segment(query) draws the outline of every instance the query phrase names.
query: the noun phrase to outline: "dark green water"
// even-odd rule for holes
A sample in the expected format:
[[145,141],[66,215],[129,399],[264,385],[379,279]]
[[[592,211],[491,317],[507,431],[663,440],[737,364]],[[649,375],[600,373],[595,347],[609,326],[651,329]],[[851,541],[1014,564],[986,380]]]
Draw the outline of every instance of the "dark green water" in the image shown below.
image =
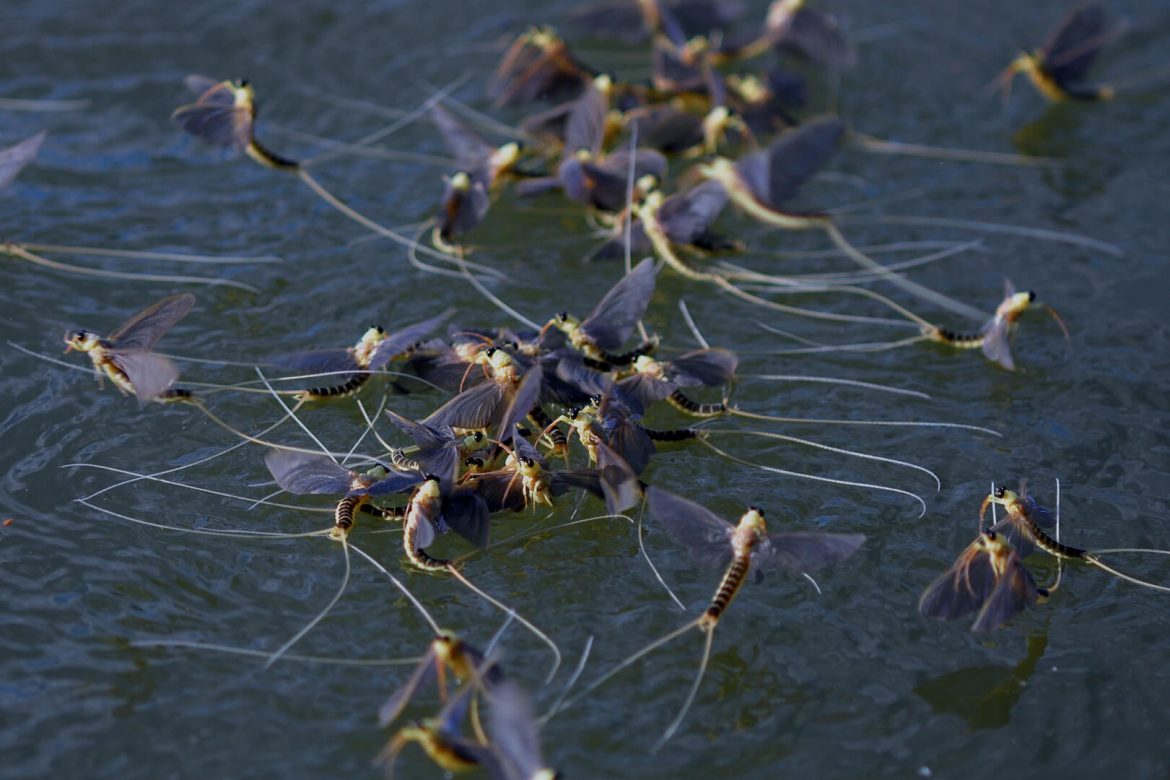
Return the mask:
[[[774,424],[768,429],[923,464],[941,476],[941,493],[920,473],[787,444],[725,437],[720,446],[770,466],[909,489],[928,498],[929,512],[894,494],[801,481],[731,464],[695,447],[661,454],[646,477],[735,517],[748,502],[766,507],[771,530],[821,528],[870,536],[861,555],[817,579],[824,593],[780,574],[747,585],[717,633],[709,675],[683,728],[657,757],[647,751],[682,702],[701,648],[697,632],[663,650],[550,722],[542,735],[547,757],[571,777],[800,777],[1167,776],[1169,608],[1165,597],[1074,566],[1054,599],[987,638],[918,617],[916,598],[970,540],[988,483],[1026,477],[1046,501],[1061,478],[1064,539],[1083,547],[1170,547],[1170,356],[1165,314],[1170,107],[1164,89],[1133,93],[1109,105],[1048,108],[1024,88],[1006,109],[979,92],[1019,46],[1041,40],[1060,3],[837,3],[861,38],[861,65],[841,81],[839,109],[862,130],[898,140],[1069,157],[1079,164],[1058,172],[844,153],[805,197],[810,206],[870,200],[881,213],[964,217],[1076,232],[1118,245],[1125,256],[1008,236],[985,236],[981,249],[916,272],[914,279],[986,309],[995,306],[1004,277],[1038,291],[1070,324],[1071,346],[1042,314],[1026,317],[1017,342],[1019,373],[923,345],[889,352],[788,357],[758,354],[787,346],[758,322],[833,343],[893,338],[899,331],[833,328],[746,308],[663,272],[647,324],[676,349],[694,346],[674,303],[683,296],[710,342],[742,351],[741,373],[830,375],[919,389],[932,401],[809,384],[745,382],[736,395],[743,408],[789,416],[944,420],[994,427],[1003,438],[956,431]],[[314,153],[279,128],[353,140],[388,120],[331,103],[326,93],[412,109],[438,85],[471,72],[457,94],[477,106],[501,36],[537,21],[563,22],[564,4],[373,3],[344,12],[331,3],[95,3],[6,3],[0,13],[0,97],[90,98],[88,111],[56,114],[0,112],[0,146],[48,128],[42,156],[0,199],[5,240],[284,257],[283,265],[232,266],[222,272],[261,291],[201,288],[196,310],[163,341],[164,351],[241,361],[308,347],[350,344],[370,322],[400,326],[454,305],[468,327],[506,321],[464,284],[414,271],[399,247],[369,239],[290,178],[188,141],[168,121],[188,72],[249,77],[259,88],[262,138],[292,155]],[[370,763],[384,743],[375,710],[408,670],[283,662],[265,671],[257,659],[130,644],[175,637],[273,651],[325,606],[345,571],[338,545],[317,539],[235,539],[153,530],[73,503],[117,477],[73,462],[155,472],[210,456],[233,440],[189,408],[140,407],[81,373],[40,361],[0,346],[2,512],[15,523],[0,529],[0,774],[4,777],[377,777]],[[585,680],[684,621],[639,556],[633,527],[609,520],[495,549],[466,565],[467,575],[555,637],[571,666],[589,635],[597,642]],[[494,292],[539,322],[561,307],[584,311],[617,279],[618,267],[581,262],[591,245],[579,213],[554,197],[524,205],[504,199],[476,240],[489,247],[474,258],[510,275]],[[107,330],[176,286],[83,279],[2,261],[4,340],[54,356],[67,326]],[[429,630],[384,578],[357,558],[346,596],[295,652],[367,659],[412,657],[424,650]],[[293,532],[322,528],[326,515],[258,507],[160,483],[136,483],[94,499],[104,508],[166,525]],[[325,183],[386,224],[416,223],[431,214],[442,167],[343,156],[314,169]],[[503,615],[449,580],[401,572],[398,538],[363,525],[353,541],[400,574],[442,624],[484,644]],[[1170,17],[1153,2],[1126,4],[1135,29],[1107,53],[1097,72],[1121,80],[1163,64]],[[267,477],[258,449],[243,448],[177,476],[184,483],[260,497]],[[693,615],[713,591],[719,572],[698,570],[664,534],[651,532],[646,546]],[[548,706],[569,672],[542,689],[550,652],[515,625],[503,640],[503,664]],[[741,260],[762,270],[813,269],[767,253],[820,245],[815,237],[765,233],[730,213],[723,220],[757,250]],[[312,429],[335,449],[351,447],[362,418],[352,403],[307,412]],[[263,395],[215,398],[216,412],[253,431],[279,418],[279,408]],[[978,238],[968,230],[848,224],[855,242]],[[392,135],[386,148],[444,154],[429,125]],[[495,537],[570,519],[571,505],[553,515],[500,517]],[[210,381],[249,380],[250,370],[184,365],[185,377]],[[435,777],[437,770],[412,747],[399,760],[400,777]],[[590,50],[585,56],[637,78],[641,61]],[[392,397],[402,414],[425,415],[436,396]],[[805,303],[858,312],[855,301],[829,297]],[[1056,570],[1035,560],[1039,581]],[[284,441],[306,441],[286,425]],[[592,500],[576,516],[602,512]]]

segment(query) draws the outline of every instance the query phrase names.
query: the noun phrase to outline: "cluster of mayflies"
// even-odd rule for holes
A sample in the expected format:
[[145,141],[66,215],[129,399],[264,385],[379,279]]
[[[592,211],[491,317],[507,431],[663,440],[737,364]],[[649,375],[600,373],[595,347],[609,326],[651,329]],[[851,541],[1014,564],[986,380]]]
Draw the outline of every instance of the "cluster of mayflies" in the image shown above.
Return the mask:
[[[377,717],[390,736],[379,759],[391,773],[399,752],[414,742],[446,771],[483,767],[496,778],[558,777],[541,757],[533,703],[507,674],[493,644],[482,651],[438,623],[392,572],[355,544],[365,520],[401,527],[403,566],[459,581],[545,642],[554,654],[549,681],[561,666],[561,650],[546,633],[472,583],[460,563],[428,551],[439,536],[453,530],[473,551],[489,545],[494,514],[559,506],[570,496],[595,496],[612,518],[644,513],[702,564],[724,570],[709,605],[698,616],[639,650],[570,697],[589,653],[544,720],[585,700],[589,693],[660,646],[696,629],[705,636],[702,660],[677,715],[654,745],[656,750],[679,729],[700,688],[718,625],[748,577],[774,567],[805,577],[848,560],[866,541],[862,534],[766,529],[766,496],[733,521],[645,480],[659,448],[696,446],[766,472],[888,492],[926,504],[915,492],[888,485],[837,480],[741,459],[716,442],[743,435],[770,438],[936,476],[921,465],[763,430],[714,426],[716,420],[786,421],[732,403],[741,358],[729,349],[708,346],[671,355],[642,325],[660,273],[673,273],[758,308],[834,324],[909,328],[916,334],[886,342],[813,346],[808,351],[886,349],[924,341],[979,351],[1004,370],[1017,368],[1011,346],[1021,315],[1037,305],[1035,293],[1008,288],[993,314],[951,299],[908,279],[899,271],[938,257],[884,265],[852,243],[829,212],[796,212],[784,206],[843,146],[1029,166],[1053,161],[883,142],[859,132],[834,115],[797,121],[808,90],[802,78],[780,68],[760,74],[734,69],[769,51],[788,52],[831,72],[852,66],[857,55],[836,18],[799,0],[772,2],[762,27],[745,36],[726,35],[738,17],[731,5],[714,0],[631,0],[582,5],[572,17],[593,36],[652,41],[652,79],[629,84],[587,66],[552,28],[534,26],[506,49],[490,91],[499,109],[546,101],[554,105],[521,121],[514,140],[492,146],[473,129],[478,115],[458,101],[430,100],[428,113],[456,161],[444,177],[429,248],[358,211],[323,186],[304,163],[279,155],[257,140],[255,88],[247,81],[188,77],[196,99],[172,114],[180,128],[211,144],[241,152],[263,166],[293,174],[328,204],[375,234],[407,246],[417,267],[463,279],[525,327],[456,327],[451,309],[392,330],[372,325],[351,345],[253,360],[262,386],[179,382],[176,360],[153,349],[197,303],[189,292],[163,298],[102,336],[83,329],[65,334],[66,349],[87,352],[97,376],[141,402],[185,404],[265,452],[257,456],[281,492],[330,497],[333,524],[319,533],[341,545],[348,579],[351,550],[391,579],[430,626],[434,636],[413,673],[388,697]],[[602,233],[593,258],[626,258],[625,271],[590,311],[549,309],[544,323],[527,321],[484,286],[473,239],[510,182],[519,198],[557,191],[580,206]],[[1038,585],[1023,561],[1035,548],[1157,590],[1169,588],[1122,573],[1102,559],[1111,555],[1155,550],[1082,550],[1062,543],[1053,516],[1025,493],[994,487],[980,508],[979,535],[921,597],[919,611],[940,620],[974,615],[973,631],[994,631],[1020,611],[1051,598],[1059,583]],[[356,401],[383,450],[347,466],[339,453],[281,443],[279,427],[294,423],[312,436],[299,415],[313,406],[351,402],[378,378],[406,382],[437,397],[431,414],[414,420],[386,408],[375,419]],[[1110,88],[1086,85],[1087,73],[1101,47],[1114,36],[1099,6],[1073,10],[1041,48],[1014,59],[999,84],[1024,72],[1048,100],[1112,98]],[[819,277],[788,277],[749,270],[725,258],[751,249],[713,227],[728,204],[752,220],[780,230],[821,232],[858,270]],[[263,393],[279,402],[285,415],[258,435],[242,432],[213,410],[216,394],[231,391]],[[109,250],[3,243],[0,251],[56,270],[176,282],[215,279],[130,274],[65,265],[40,256],[45,251],[105,253]],[[776,300],[809,293],[849,295],[884,308],[884,317],[811,309]],[[967,329],[933,323],[869,286],[875,281],[975,322]],[[0,150],[0,188],[10,185],[46,141],[43,132]],[[443,704],[436,716],[403,724],[401,715],[434,685]],[[345,590],[266,660],[297,657],[287,651],[320,621]],[[1109,250],[1091,239],[1019,228],[1015,232]],[[651,419],[667,406],[690,423],[661,429]],[[671,161],[682,162],[689,187],[670,192]],[[97,494],[157,475],[138,474],[83,499],[87,506],[125,518],[90,502]],[[880,421],[886,423],[995,432],[955,423]],[[802,378],[899,393],[911,392],[826,377]],[[984,522],[988,508],[1004,510],[1004,519]]]

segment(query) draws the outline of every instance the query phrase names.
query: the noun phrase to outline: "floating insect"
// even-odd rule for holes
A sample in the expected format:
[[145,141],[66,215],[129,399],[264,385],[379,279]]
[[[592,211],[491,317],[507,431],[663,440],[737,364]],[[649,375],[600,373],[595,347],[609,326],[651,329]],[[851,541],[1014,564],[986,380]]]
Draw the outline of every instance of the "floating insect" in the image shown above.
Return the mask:
[[461,735],[460,731],[476,688],[470,683],[464,685],[436,717],[416,721],[399,729],[376,759],[377,763],[384,764],[387,779],[394,776],[394,767],[398,754],[411,742],[418,744],[439,767],[449,772],[462,772],[482,766],[491,766],[495,760],[486,746]]
[[633,365],[633,374],[617,382],[613,390],[622,398],[635,414],[643,414],[653,403],[664,400],[684,414],[701,417],[720,416],[729,410],[725,403],[708,404],[696,401],[685,393],[681,388],[702,386],[711,387],[726,386],[733,380],[739,358],[731,350],[705,348],[684,353],[669,361],[660,361],[648,356],[640,356]]
[[790,51],[817,65],[837,71],[852,66],[856,60],[855,53],[835,17],[829,13],[808,7],[806,0],[775,0],[769,5],[762,31],[748,39],[728,39],[717,51],[717,60],[721,62],[758,56],[773,48]]
[[1058,102],[1068,100],[1087,101],[1110,100],[1115,96],[1112,86],[1086,85],[1084,81],[1103,47],[1121,33],[1121,28],[1107,29],[1104,8],[1096,3],[1087,3],[1069,12],[1053,30],[1040,49],[1020,53],[997,80],[1006,98],[1010,93],[1011,84],[1017,74],[1024,73],[1040,93],[1050,101]]
[[190,312],[195,302],[194,295],[183,293],[167,297],[138,313],[117,328],[105,338],[86,330],[69,331],[65,335],[66,352],[74,350],[88,353],[100,381],[104,373],[123,394],[135,394],[140,402],[155,401],[183,401],[192,397],[188,391],[171,388],[180,373],[171,361],[150,352],[154,346],[169,329]]
[[578,61],[570,52],[566,43],[551,27],[533,27],[518,37],[502,58],[495,72],[491,91],[498,106],[518,105],[543,99],[556,101],[575,96],[596,73],[592,69]]
[[[961,333],[930,325],[923,327],[924,337],[928,340],[962,349],[980,349],[987,358],[1008,370],[1015,370],[1015,361],[1010,349],[1020,317],[1028,310],[1037,304],[1035,291],[1017,291],[1010,281],[1005,281],[1004,299],[997,308],[993,317],[974,333]],[[1042,305],[1059,324],[1067,341],[1069,334],[1058,314],[1050,306]]]
[[942,620],[961,618],[973,612],[977,613],[971,628],[972,632],[985,633],[992,632],[1023,610],[1047,599],[1052,589],[1038,587],[1017,552],[1005,538],[993,530],[982,532],[960,555],[954,564],[925,590],[919,601],[919,612],[925,616]]
[[328,495],[344,494],[337,504],[334,514],[334,527],[332,534],[335,539],[345,540],[353,526],[356,513],[363,510],[373,498],[409,490],[423,480],[423,475],[418,472],[389,470],[384,466],[378,464],[365,473],[360,473],[341,466],[327,456],[288,450],[273,449],[265,456],[265,463],[278,485],[284,490],[297,495],[321,494]]
[[593,690],[648,653],[695,628],[700,629],[706,636],[702,659],[694,681],[679,713],[655,744],[654,752],[671,738],[682,722],[699,689],[710,656],[715,628],[751,572],[777,565],[794,573],[807,574],[843,561],[855,553],[866,539],[862,534],[794,533],[767,533],[763,512],[755,507],[749,507],[737,524],[732,524],[698,504],[652,485],[646,492],[647,505],[651,516],[665,527],[672,537],[685,546],[698,563],[705,565],[724,566],[726,570],[710,604],[700,616],[639,650],[598,679],[570,701],[574,701]]
[[547,765],[541,757],[538,732],[530,698],[517,684],[510,681],[503,681],[493,686],[491,693],[488,727],[491,748],[496,758],[504,780],[559,780],[563,775]]
[[219,81],[199,75],[190,75],[185,78],[186,86],[199,96],[195,103],[182,106],[173,112],[172,118],[181,128],[211,144],[244,152],[255,161],[267,167],[294,171],[300,167],[297,162],[277,155],[260,144],[254,137],[254,126],[257,113],[254,87],[245,79]]
[[982,527],[987,508],[993,504],[1003,507],[1006,517],[991,528],[1016,540],[1015,544],[1029,551],[1035,546],[1060,559],[1080,561],[1126,581],[1155,590],[1170,592],[1170,587],[1149,582],[1121,572],[1102,561],[1101,555],[1123,553],[1144,553],[1170,556],[1170,551],[1136,548],[1120,548],[1105,550],[1091,551],[1069,546],[1052,537],[1047,531],[1054,523],[1052,514],[1022,489],[1017,493],[999,485],[984,500],[980,509],[980,523]]
[[482,690],[491,693],[504,679],[503,669],[496,663],[488,664],[483,653],[451,631],[443,631],[433,639],[418,665],[403,685],[396,689],[379,709],[379,724],[383,729],[395,721],[418,691],[432,683],[436,683],[441,697],[446,698],[446,674],[449,670],[458,680],[479,685]]
[[[545,327],[544,332],[559,331],[567,337],[569,344],[590,360],[606,364],[607,367],[628,365],[639,356],[653,350],[657,342],[648,342],[627,353],[615,354],[625,343],[644,314],[654,290],[655,270],[651,259],[645,258],[612,287],[584,320],[579,320],[565,311],[559,312]],[[551,343],[545,346],[550,349],[557,345]]]

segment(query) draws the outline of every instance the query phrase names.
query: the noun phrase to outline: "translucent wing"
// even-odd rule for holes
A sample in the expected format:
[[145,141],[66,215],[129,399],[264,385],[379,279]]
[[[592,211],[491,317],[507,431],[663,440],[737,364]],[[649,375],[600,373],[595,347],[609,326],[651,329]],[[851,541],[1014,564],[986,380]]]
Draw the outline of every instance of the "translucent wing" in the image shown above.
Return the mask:
[[436,104],[431,109],[431,118],[443,137],[445,143],[457,160],[459,168],[472,173],[482,169],[494,151],[494,149],[463,123],[456,118],[442,105]]
[[[194,104],[182,106],[173,112],[172,119],[187,132],[215,145],[243,150],[251,143],[253,124],[253,107],[250,100],[237,104],[238,87],[230,81],[221,81],[206,88]],[[189,86],[200,85],[204,77],[190,76],[186,79]]]
[[629,118],[638,125],[640,143],[668,154],[681,153],[702,143],[704,139],[702,117],[667,105],[650,107],[626,113]]
[[[623,224],[614,237],[608,240],[591,253],[587,259],[592,260],[608,260],[624,258],[626,251],[626,238]],[[641,256],[653,251],[653,246],[646,234],[641,222],[635,222],[631,225],[629,246],[631,255],[636,256]]]
[[406,326],[393,333],[377,344],[371,356],[369,366],[371,370],[380,370],[394,358],[400,355],[419,342],[437,327],[451,317],[454,313],[454,309],[448,309],[441,314],[414,324]]
[[46,132],[42,131],[13,145],[0,150],[0,191],[8,186],[25,167],[32,162],[38,153],[46,136]]
[[529,780],[538,777],[545,765],[541,757],[538,734],[531,702],[527,695],[515,684],[509,681],[503,681],[493,688],[487,726],[492,746],[499,758],[505,777],[509,780]]
[[388,475],[378,480],[363,490],[351,490],[349,494],[366,494],[372,496],[385,495],[409,490],[423,481],[424,475],[417,471],[391,471]]
[[443,515],[450,528],[477,547],[487,547],[490,535],[490,514],[487,502],[484,498],[470,490],[459,490],[446,497],[443,504]]
[[415,531],[414,546],[416,550],[424,550],[435,542],[436,534],[436,529],[430,518],[419,516],[417,522],[417,526]]
[[412,421],[387,409],[386,414],[396,426],[413,440],[419,449],[411,457],[425,473],[436,475],[444,487],[448,487],[456,474],[458,463],[458,442],[450,426],[439,426]]
[[[308,350],[275,357],[270,360],[271,364],[283,370],[304,374],[327,374],[351,370],[356,371],[360,369],[349,349],[342,348],[319,350]],[[346,376],[339,376],[338,380],[344,380]]]
[[989,530],[1000,534],[1016,551],[1020,558],[1025,558],[1032,554],[1036,547],[1034,536],[1022,520],[1009,514]]
[[1105,11],[1101,5],[1092,2],[1075,9],[1065,16],[1051,33],[1040,50],[1041,63],[1045,70],[1060,84],[1078,82],[1085,78],[1101,49],[1111,37],[1106,31]]
[[832,69],[839,69],[851,66],[855,61],[855,53],[833,15],[806,6],[797,9],[787,16],[777,39],[777,44],[793,50],[814,63]]
[[429,425],[471,429],[487,427],[491,422],[505,399],[505,390],[498,382],[490,381],[470,388],[455,396],[421,422]]
[[532,370],[527,372],[503,413],[494,423],[500,440],[506,443],[511,439],[516,424],[522,421],[539,401],[542,376],[542,370]]
[[1015,370],[1014,359],[1011,352],[1010,333],[1010,323],[1006,317],[996,316],[984,327],[983,334],[982,351],[987,359],[998,363],[1007,370]]
[[198,97],[203,97],[206,103],[218,101],[225,105],[234,105],[234,95],[229,91],[220,91],[212,92],[213,88],[223,84],[231,84],[228,82],[199,74],[190,74],[184,77],[184,86]]
[[802,185],[820,170],[837,151],[844,135],[846,125],[837,118],[830,117],[806,123],[782,135],[765,150],[747,156],[735,164],[737,169],[757,198],[766,205],[777,205],[795,196]]
[[653,440],[649,436],[639,425],[627,419],[617,422],[611,426],[607,425],[606,440],[611,448],[625,460],[636,474],[641,474],[648,466],[650,458],[656,450]]
[[996,585],[997,577],[989,555],[981,546],[981,540],[976,540],[960,556],[954,565],[932,583],[923,593],[919,601],[919,612],[928,617],[944,620],[958,618],[981,608]]
[[129,351],[116,350],[110,355],[111,359],[128,377],[140,402],[150,401],[169,388],[178,379],[179,371],[170,360],[148,352],[135,350]]
[[600,442],[597,446],[598,452],[598,472],[600,476],[600,483],[608,514],[619,514],[637,505],[642,500],[642,488],[637,476],[627,462],[611,448]]
[[166,332],[190,311],[195,302],[195,297],[187,292],[167,297],[135,315],[118,327],[107,339],[119,350],[150,350]]
[[473,491],[483,499],[491,512],[507,509],[518,511],[525,509],[525,502],[519,476],[512,470],[498,470],[468,476],[461,484]]
[[668,364],[668,374],[680,385],[695,383],[710,387],[725,385],[731,382],[738,365],[738,356],[729,350],[717,348],[709,348],[688,352],[678,356]]
[[431,684],[435,680],[436,672],[436,659],[433,643],[428,649],[422,660],[402,686],[395,690],[379,709],[379,727],[385,728],[395,721],[405,708],[407,704],[420,687]]
[[349,491],[355,475],[326,456],[286,450],[271,449],[265,457],[265,463],[278,485],[286,491],[297,495],[314,494],[343,494]]
[[677,389],[677,384],[668,380],[650,376],[645,374],[635,374],[618,382],[614,387],[614,391],[630,408],[635,414],[644,415],[647,409],[654,404],[670,396]]
[[984,633],[994,631],[1021,611],[1036,604],[1039,597],[1039,591],[1030,573],[1013,553],[1009,559],[1004,573],[984,604],[971,628],[975,632]]
[[700,505],[657,487],[651,486],[645,491],[650,514],[656,521],[663,525],[673,538],[687,548],[694,559],[701,564],[715,566],[725,566],[732,557],[731,543],[734,532],[734,526]]
[[689,244],[705,233],[718,216],[727,203],[728,196],[722,185],[714,181],[705,181],[687,192],[671,196],[664,201],[657,214],[657,219],[672,242],[678,244]]
[[601,485],[600,475],[596,469],[566,469],[549,473],[549,480],[550,491],[553,496],[560,496],[572,489],[584,490],[600,498],[604,498],[605,494]]
[[654,291],[655,279],[655,268],[651,258],[645,258],[610,289],[580,326],[581,330],[600,349],[611,351],[619,349],[629,338],[636,324],[643,316]]
[[571,155],[582,149],[589,150],[594,157],[601,152],[609,104],[608,98],[596,84],[592,82],[580,97],[575,101],[566,121],[564,141],[564,150],[566,155]]
[[753,559],[757,565],[762,567],[777,564],[794,573],[810,573],[844,561],[855,553],[865,541],[864,534],[834,534],[810,532],[773,533],[759,544],[753,554]]
[[587,396],[602,395],[608,392],[612,384],[612,380],[609,375],[590,369],[585,366],[579,353],[574,352],[563,355],[557,362],[556,373],[558,378],[578,389]]
[[440,203],[437,226],[442,237],[449,239],[464,235],[472,230],[482,222],[490,209],[490,200],[484,183],[477,178],[470,180],[465,187],[456,186],[453,178],[444,178],[444,190]]

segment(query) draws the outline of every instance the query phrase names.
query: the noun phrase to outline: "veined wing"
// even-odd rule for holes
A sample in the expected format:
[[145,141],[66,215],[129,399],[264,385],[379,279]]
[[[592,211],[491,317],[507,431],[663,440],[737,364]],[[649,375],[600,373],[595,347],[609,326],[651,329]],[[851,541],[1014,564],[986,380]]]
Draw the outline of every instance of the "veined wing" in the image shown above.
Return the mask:
[[177,322],[189,313],[195,302],[195,297],[189,293],[181,293],[164,298],[130,318],[109,335],[108,339],[117,349],[149,351],[165,333]]

